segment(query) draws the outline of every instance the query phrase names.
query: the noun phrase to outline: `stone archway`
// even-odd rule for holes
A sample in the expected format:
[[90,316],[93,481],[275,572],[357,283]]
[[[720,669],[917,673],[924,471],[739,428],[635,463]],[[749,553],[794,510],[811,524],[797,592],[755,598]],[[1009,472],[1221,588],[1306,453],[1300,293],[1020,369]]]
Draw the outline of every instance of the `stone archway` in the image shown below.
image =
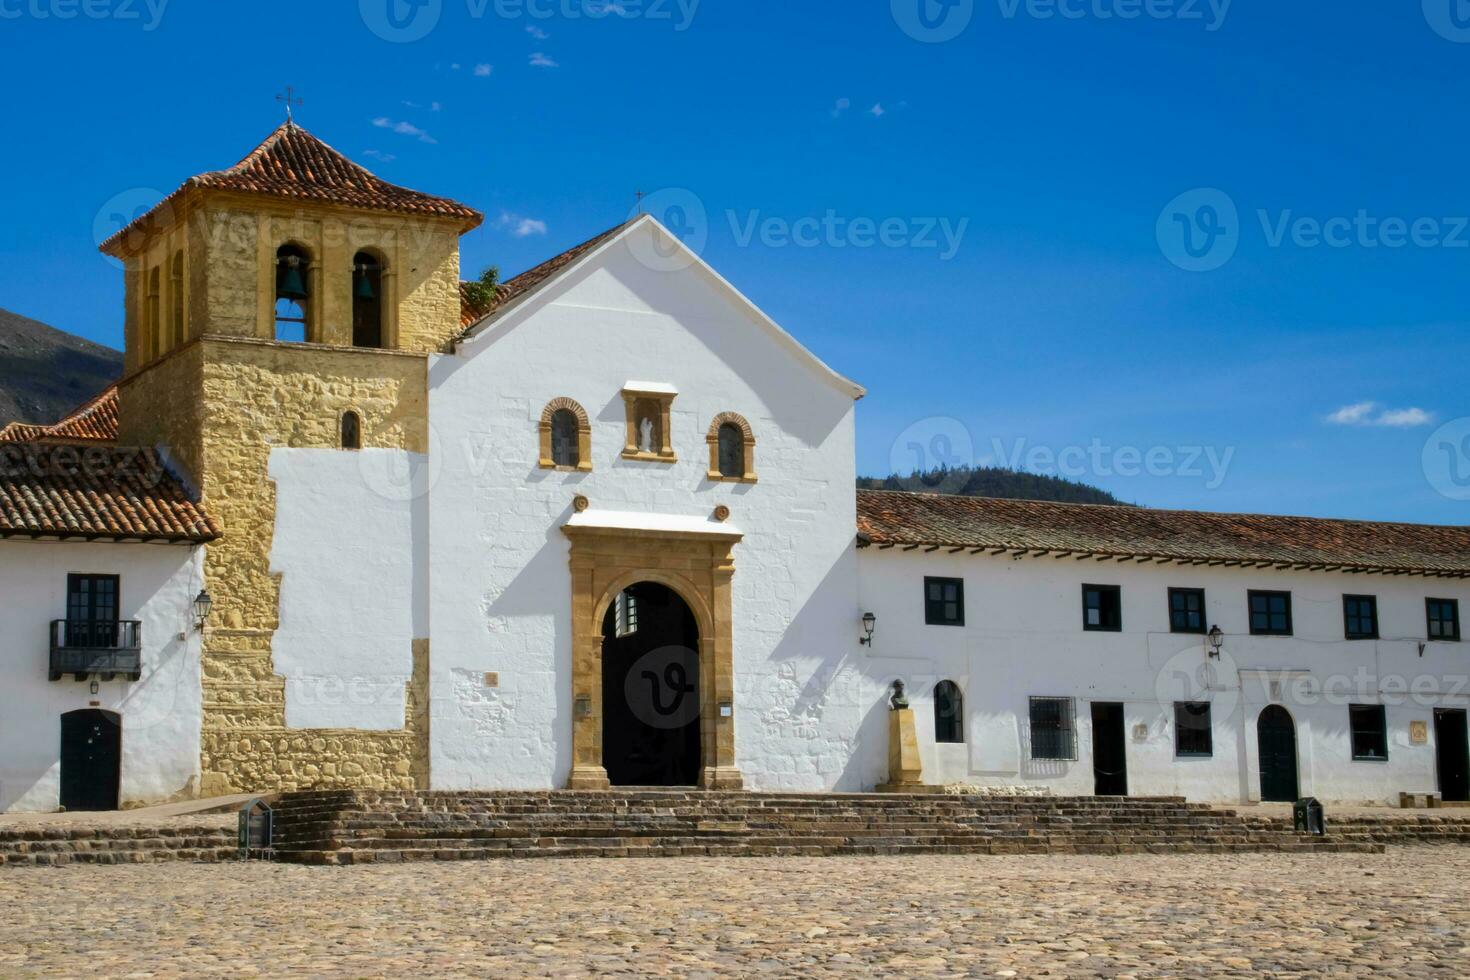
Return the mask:
[[562,526],[571,543],[572,669],[572,768],[567,788],[586,790],[606,789],[610,785],[603,759],[603,624],[609,608],[623,590],[642,582],[658,583],[675,592],[688,606],[698,626],[701,767],[699,785],[706,789],[740,789],[743,781],[734,759],[734,730],[733,621],[731,583],[734,572],[733,545],[742,538],[735,530],[658,530],[599,525],[592,521]]

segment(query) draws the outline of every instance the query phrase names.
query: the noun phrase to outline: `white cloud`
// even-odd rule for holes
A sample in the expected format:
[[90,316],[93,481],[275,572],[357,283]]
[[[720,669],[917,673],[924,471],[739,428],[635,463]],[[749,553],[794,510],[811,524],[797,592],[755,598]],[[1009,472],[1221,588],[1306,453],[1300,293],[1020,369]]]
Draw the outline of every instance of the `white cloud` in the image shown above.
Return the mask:
[[387,129],[399,134],[413,137],[424,143],[434,144],[438,142],[424,131],[406,121],[395,121],[388,117],[379,117],[372,120],[372,126]]
[[397,156],[375,149],[369,149],[364,151],[363,155],[380,161],[384,163],[389,163],[395,160]]
[[529,63],[532,66],[548,68],[554,68],[559,67],[557,62],[541,52],[531,54]]
[[532,235],[546,235],[548,228],[544,221],[512,214],[508,212],[502,212],[497,222],[497,226],[509,230],[512,235],[519,238],[528,237]]
[[493,68],[492,64],[480,63],[475,66],[473,70],[474,77],[487,77],[491,75]]
[[539,26],[533,24],[527,25],[525,29],[527,33],[537,40],[544,40],[549,38],[549,34]]
[[450,68],[455,71],[461,70],[461,64],[457,62],[451,63]]
[[847,98],[839,98],[831,111],[831,115],[835,118],[839,117],[841,114],[851,107],[851,101]]
[[1416,407],[1401,409],[1387,410],[1381,414],[1374,424],[1392,427],[1415,427],[1429,424],[1434,418],[1433,414]]
[[1344,406],[1325,417],[1328,423],[1338,425],[1406,428],[1426,425],[1433,421],[1434,414],[1417,407],[1393,409],[1384,408],[1375,402],[1365,401]]
[[886,111],[881,103],[876,103],[867,111],[876,118],[880,118],[886,114]]

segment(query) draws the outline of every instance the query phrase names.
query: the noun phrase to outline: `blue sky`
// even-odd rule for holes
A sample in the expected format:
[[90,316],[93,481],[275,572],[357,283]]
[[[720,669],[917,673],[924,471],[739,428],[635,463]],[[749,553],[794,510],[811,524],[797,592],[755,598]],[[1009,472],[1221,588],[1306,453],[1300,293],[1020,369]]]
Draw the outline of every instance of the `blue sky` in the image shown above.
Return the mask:
[[108,210],[238,159],[281,121],[274,95],[290,83],[305,97],[301,124],[389,180],[477,205],[488,222],[462,242],[466,274],[494,262],[509,276],[624,219],[639,188],[696,216],[707,260],[827,362],[870,388],[858,411],[859,470],[870,475],[920,459],[1012,461],[1071,474],[1148,505],[1470,524],[1470,412],[1466,392],[1470,196],[1465,179],[1470,84],[1470,3],[1158,0],[883,0],[859,4],[699,0],[527,0],[391,0],[323,4],[107,0],[0,0],[0,81],[10,93],[8,150],[0,158],[9,214],[0,227],[0,305],[117,347],[122,279],[94,249]]

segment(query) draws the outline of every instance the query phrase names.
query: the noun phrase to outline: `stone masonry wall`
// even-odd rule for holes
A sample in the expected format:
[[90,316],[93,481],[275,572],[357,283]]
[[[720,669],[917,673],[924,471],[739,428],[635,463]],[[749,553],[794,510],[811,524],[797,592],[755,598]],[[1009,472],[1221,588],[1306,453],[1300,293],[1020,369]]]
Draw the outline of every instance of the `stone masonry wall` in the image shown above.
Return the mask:
[[[269,571],[275,520],[275,487],[268,477],[269,452],[276,447],[328,448],[338,446],[341,413],[350,408],[361,414],[363,446],[426,451],[426,363],[421,355],[206,337],[203,347],[203,502],[225,529],[224,538],[208,547],[204,574],[215,603],[203,655],[204,695],[202,766],[204,795],[338,785],[371,788],[413,788],[426,778],[426,715],[417,683],[412,682],[402,731],[292,730],[285,725],[285,682],[271,667],[272,634],[278,625],[279,579]],[[427,676],[428,639],[414,641],[415,679]]]

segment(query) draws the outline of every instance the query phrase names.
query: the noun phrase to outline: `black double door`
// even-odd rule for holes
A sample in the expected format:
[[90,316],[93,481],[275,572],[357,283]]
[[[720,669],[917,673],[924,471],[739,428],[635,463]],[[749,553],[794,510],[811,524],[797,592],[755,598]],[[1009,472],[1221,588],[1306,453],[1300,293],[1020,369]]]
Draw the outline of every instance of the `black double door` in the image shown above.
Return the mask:
[[1095,702],[1091,704],[1095,787],[1095,794],[1101,796],[1128,796],[1128,789],[1125,735],[1124,705],[1120,703]]
[[1270,705],[1263,710],[1258,719],[1258,740],[1260,764],[1261,800],[1269,802],[1296,802],[1299,797],[1296,736],[1294,722],[1288,711],[1279,705]]
[[60,787],[60,805],[68,811],[100,811],[117,809],[119,801],[121,746],[120,717],[112,713],[94,709],[71,711],[61,716]]
[[1470,743],[1470,731],[1467,727],[1467,711],[1458,709],[1436,709],[1434,717],[1439,789],[1443,800],[1453,802],[1470,801]]

